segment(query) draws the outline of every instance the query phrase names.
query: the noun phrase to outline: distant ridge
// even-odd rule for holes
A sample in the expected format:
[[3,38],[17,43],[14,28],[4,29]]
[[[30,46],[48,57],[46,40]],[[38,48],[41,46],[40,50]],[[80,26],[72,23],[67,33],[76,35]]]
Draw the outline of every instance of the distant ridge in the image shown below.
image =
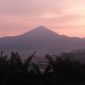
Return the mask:
[[85,39],[81,38],[73,38],[66,36],[62,35],[58,35],[60,34],[54,32],[50,30],[44,26],[40,26],[38,27],[37,27],[32,30],[21,35],[17,36],[10,37],[0,38],[0,51],[2,51],[3,50],[8,52],[15,51],[21,52],[27,54],[31,52],[36,51],[39,53],[51,53],[49,54],[54,53],[59,53],[64,51],[68,51],[81,49],[85,49]]
[[46,27],[44,26],[41,26],[37,27],[28,32],[27,32],[21,35],[29,35],[29,33],[34,33],[32,32],[40,33],[44,33],[45,32],[46,33],[50,32],[48,33],[53,33],[57,35],[59,35],[57,33],[50,30]]

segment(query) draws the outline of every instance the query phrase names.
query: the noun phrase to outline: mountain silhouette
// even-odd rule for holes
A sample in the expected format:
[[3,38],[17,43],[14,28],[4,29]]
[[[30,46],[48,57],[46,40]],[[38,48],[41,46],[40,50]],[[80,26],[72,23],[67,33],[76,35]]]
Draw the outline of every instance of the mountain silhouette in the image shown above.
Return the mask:
[[80,49],[85,49],[85,39],[81,38],[74,38],[63,35],[59,35],[59,34],[54,32],[43,26],[40,26],[30,31],[23,34],[17,36],[13,36],[9,37],[0,38],[0,51],[4,50],[5,51],[9,52],[14,51],[22,52],[23,53],[27,53],[31,52],[36,51],[40,53],[56,53],[66,51],[68,51]]

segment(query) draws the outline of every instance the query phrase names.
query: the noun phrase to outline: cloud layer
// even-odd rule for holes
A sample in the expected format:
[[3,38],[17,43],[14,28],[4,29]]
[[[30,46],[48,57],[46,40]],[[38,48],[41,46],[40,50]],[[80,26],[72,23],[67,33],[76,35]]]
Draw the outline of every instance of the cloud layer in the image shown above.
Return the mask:
[[53,30],[59,33],[64,34],[71,36],[74,36],[85,37],[84,32],[85,34],[85,0],[0,0],[0,34],[1,36],[12,35],[19,34],[27,31],[34,27],[41,25],[45,25],[45,26],[49,27],[49,29]]

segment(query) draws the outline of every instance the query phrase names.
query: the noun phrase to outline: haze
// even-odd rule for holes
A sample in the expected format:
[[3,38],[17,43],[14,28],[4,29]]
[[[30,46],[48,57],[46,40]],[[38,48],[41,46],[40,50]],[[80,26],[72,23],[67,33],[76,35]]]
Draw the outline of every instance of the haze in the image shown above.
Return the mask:
[[49,28],[49,29],[54,31],[58,33],[70,36],[83,37],[85,37],[85,0],[0,0],[0,37],[4,36],[8,36],[21,34],[30,30],[38,26],[43,25]]

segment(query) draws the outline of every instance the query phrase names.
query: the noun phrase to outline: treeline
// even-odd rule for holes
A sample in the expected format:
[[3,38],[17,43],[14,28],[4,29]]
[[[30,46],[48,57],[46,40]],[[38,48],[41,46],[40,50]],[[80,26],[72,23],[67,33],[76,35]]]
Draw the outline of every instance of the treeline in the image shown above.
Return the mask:
[[32,63],[32,58],[35,57],[35,52],[31,55],[23,62],[22,61],[19,54],[17,53],[12,52],[10,56],[5,56],[2,51],[0,55],[0,85],[85,85],[85,64],[80,64],[80,62],[76,60],[71,59],[72,54],[67,55],[69,56],[66,56],[66,58],[64,54],[62,57],[54,56],[57,57],[53,59],[52,56],[48,55],[45,55],[46,58],[49,62],[46,68],[46,70],[45,68],[43,73],[38,66],[34,63]]

